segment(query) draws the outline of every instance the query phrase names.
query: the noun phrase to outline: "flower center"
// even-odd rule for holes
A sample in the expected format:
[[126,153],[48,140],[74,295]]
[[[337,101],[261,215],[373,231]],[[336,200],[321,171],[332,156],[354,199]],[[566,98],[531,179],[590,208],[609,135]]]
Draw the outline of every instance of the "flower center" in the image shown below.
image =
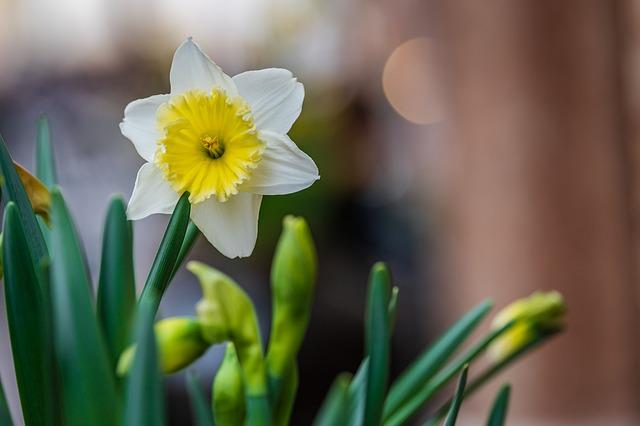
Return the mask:
[[174,96],[157,110],[157,126],[164,135],[159,141],[154,161],[163,172],[170,185],[179,193],[190,191],[190,202],[195,203],[203,201],[212,196],[222,202],[238,192],[238,186],[250,177],[252,171],[260,162],[265,145],[258,137],[249,106],[241,97],[231,98],[222,90],[215,88],[210,93],[194,90]]
[[203,146],[207,151],[208,155],[213,159],[218,159],[223,155],[225,151],[224,144],[217,136],[212,136],[206,135],[202,138],[201,142]]

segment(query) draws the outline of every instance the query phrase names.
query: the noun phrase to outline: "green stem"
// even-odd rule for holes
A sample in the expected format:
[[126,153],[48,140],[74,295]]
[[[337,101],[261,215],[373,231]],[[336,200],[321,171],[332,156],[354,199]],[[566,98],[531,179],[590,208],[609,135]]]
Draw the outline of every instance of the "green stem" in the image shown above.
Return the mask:
[[192,222],[189,222],[185,235],[172,272],[170,279],[173,279],[177,271],[180,267],[183,261],[186,256],[191,250],[200,234],[200,232],[196,225]]
[[269,400],[267,395],[247,395],[246,400],[246,426],[270,426],[272,422],[272,415],[270,407]]
[[189,219],[191,206],[188,199],[189,193],[185,191],[180,198],[174,210],[158,250],[140,298],[139,303],[146,302],[150,303],[154,316],[158,308],[163,295],[171,280],[178,256],[182,248]]

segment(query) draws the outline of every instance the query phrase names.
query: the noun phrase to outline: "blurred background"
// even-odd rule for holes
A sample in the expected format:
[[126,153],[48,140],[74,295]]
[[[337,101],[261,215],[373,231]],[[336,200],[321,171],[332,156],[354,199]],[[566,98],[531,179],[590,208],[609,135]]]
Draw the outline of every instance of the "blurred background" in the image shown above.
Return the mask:
[[[509,380],[513,385],[510,422],[519,425],[632,425],[640,423],[639,373],[640,175],[640,3],[630,0],[601,1],[325,0],[0,0],[0,130],[16,160],[33,170],[36,117],[45,112],[50,118],[61,184],[83,239],[93,277],[98,277],[103,218],[111,194],[129,198],[141,159],[117,128],[127,102],[169,90],[168,73],[174,49],[189,35],[230,75],[250,69],[277,67],[289,68],[305,85],[306,96],[302,114],[289,135],[317,161],[322,178],[312,188],[297,194],[264,198],[256,250],[249,259],[228,260],[200,239],[190,257],[209,263],[235,277],[254,299],[266,337],[270,312],[269,275],[271,258],[285,213],[304,215],[310,223],[319,249],[320,273],[309,332],[300,355],[300,388],[291,424],[307,425],[337,373],[356,370],[363,351],[363,312],[368,269],[376,259],[389,262],[400,290],[399,317],[393,343],[394,376],[451,321],[487,296],[500,307],[537,289],[558,289],[565,295],[569,310],[567,330],[463,405],[461,424],[481,424],[498,384]],[[154,216],[135,223],[135,250],[139,290],[169,217]],[[190,315],[201,294],[195,278],[181,270],[165,296],[160,312],[164,315]],[[15,415],[19,410],[3,303],[0,308],[0,374]],[[168,409],[172,425],[190,424],[183,372],[167,378]],[[214,347],[194,367],[208,386],[222,354],[222,347]]]

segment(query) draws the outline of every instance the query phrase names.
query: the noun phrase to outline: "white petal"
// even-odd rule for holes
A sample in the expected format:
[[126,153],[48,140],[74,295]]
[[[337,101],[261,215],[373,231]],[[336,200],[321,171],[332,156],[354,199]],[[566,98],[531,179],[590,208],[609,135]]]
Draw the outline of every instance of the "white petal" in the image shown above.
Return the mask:
[[152,162],[156,148],[156,142],[162,137],[156,126],[156,112],[159,106],[169,100],[170,95],[155,95],[150,97],[134,101],[128,104],[124,112],[124,119],[120,124],[120,128],[123,135],[131,140],[140,156],[147,161]]
[[312,185],[314,181],[319,179],[318,169],[315,163],[308,155],[298,148],[294,142],[286,135],[279,134],[272,132],[260,132],[260,138],[266,142],[266,148],[261,161],[258,166],[252,173],[250,179],[241,186],[240,190],[265,195],[277,195],[293,193],[304,189]]
[[149,215],[157,213],[168,214],[172,213],[179,198],[179,196],[170,186],[166,181],[162,172],[152,163],[145,163],[139,170],[132,195],[127,208],[127,215],[130,220],[134,220],[141,219]]
[[258,217],[262,196],[246,193],[239,193],[229,198],[226,202],[218,202],[214,196],[202,202],[192,205],[191,219],[211,244],[224,255],[230,258],[245,257],[251,255],[257,239]]
[[251,106],[256,126],[260,130],[269,130],[286,134],[300,114],[304,97],[304,88],[288,70],[272,68],[245,72],[233,77],[239,93]]
[[208,92],[215,86],[221,87],[231,96],[237,96],[237,91],[236,86],[228,75],[224,74],[220,67],[216,64],[202,51],[198,45],[189,38],[179,46],[174,55],[170,73],[171,94],[175,95],[189,90],[198,89]]

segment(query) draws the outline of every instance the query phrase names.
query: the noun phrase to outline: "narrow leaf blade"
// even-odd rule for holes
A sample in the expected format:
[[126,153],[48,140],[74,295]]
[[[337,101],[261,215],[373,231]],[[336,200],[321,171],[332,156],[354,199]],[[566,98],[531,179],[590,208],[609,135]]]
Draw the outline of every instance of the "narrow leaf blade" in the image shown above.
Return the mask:
[[489,426],[503,426],[505,423],[510,395],[510,385],[503,385],[499,391],[497,395],[490,414],[487,424]]
[[405,401],[391,417],[385,421],[385,425],[392,426],[398,426],[403,424],[410,418],[415,415],[424,404],[444,386],[469,363],[483,353],[491,343],[515,324],[511,322],[499,328],[491,331],[441,370],[437,372],[434,376]]
[[30,201],[16,170],[14,163],[1,136],[0,137],[0,172],[2,175],[1,183],[3,196],[6,196],[6,201],[13,201],[16,205],[24,231],[29,250],[32,255],[32,261],[35,269],[38,265],[41,259],[47,255],[47,251],[43,236],[41,232],[33,211]]
[[190,398],[192,411],[196,426],[214,426],[214,420],[212,414],[212,410],[208,403],[207,403],[197,378],[190,370],[186,375],[187,387]]
[[153,324],[155,313],[154,305],[148,301],[142,301],[139,307],[135,325],[136,349],[132,368],[127,379],[124,418],[123,426],[161,426],[165,424],[162,378],[160,373]]
[[454,426],[461,406],[462,401],[464,397],[464,391],[466,384],[467,376],[469,365],[467,364],[463,369],[460,375],[452,403],[451,405],[445,421],[444,426]]
[[388,419],[398,408],[431,378],[464,341],[491,309],[492,303],[486,300],[469,311],[455,323],[408,367],[392,385],[387,397],[384,408],[384,420]]
[[6,308],[15,370],[24,417],[27,424],[50,424],[55,422],[54,391],[51,372],[52,349],[50,344],[47,312],[37,272],[34,268],[17,207],[14,202],[10,202],[5,210],[3,248]]
[[336,378],[313,424],[315,426],[325,426],[344,425],[348,424],[349,387],[350,374],[342,374]]
[[36,147],[36,176],[50,189],[57,184],[57,176],[52,145],[51,143],[50,128],[48,118],[43,114],[38,121]]
[[131,328],[136,303],[132,240],[132,228],[126,216],[126,208],[122,199],[118,197],[112,199],[108,211],[103,235],[102,256],[97,303],[98,316],[103,330],[110,358],[111,366],[114,372],[120,355],[127,345],[131,334]]
[[116,395],[114,377],[92,304],[89,278],[87,274],[84,258],[70,214],[59,190],[54,188],[51,195],[52,222],[53,226],[51,234],[52,253],[51,278],[55,343],[64,392],[65,425],[108,424],[116,424],[119,416],[119,407]]
[[12,426],[13,423],[9,409],[2,384],[0,382],[0,425],[5,426]]
[[386,265],[379,263],[373,266],[370,279],[370,283],[366,329],[367,354],[369,358],[366,391],[364,421],[365,426],[380,425],[389,374],[389,344],[390,326],[388,306],[391,289],[391,278]]
[[354,377],[349,386],[348,393],[347,425],[354,426],[361,426],[364,420],[364,416],[368,370],[369,358],[364,358],[356,372]]

